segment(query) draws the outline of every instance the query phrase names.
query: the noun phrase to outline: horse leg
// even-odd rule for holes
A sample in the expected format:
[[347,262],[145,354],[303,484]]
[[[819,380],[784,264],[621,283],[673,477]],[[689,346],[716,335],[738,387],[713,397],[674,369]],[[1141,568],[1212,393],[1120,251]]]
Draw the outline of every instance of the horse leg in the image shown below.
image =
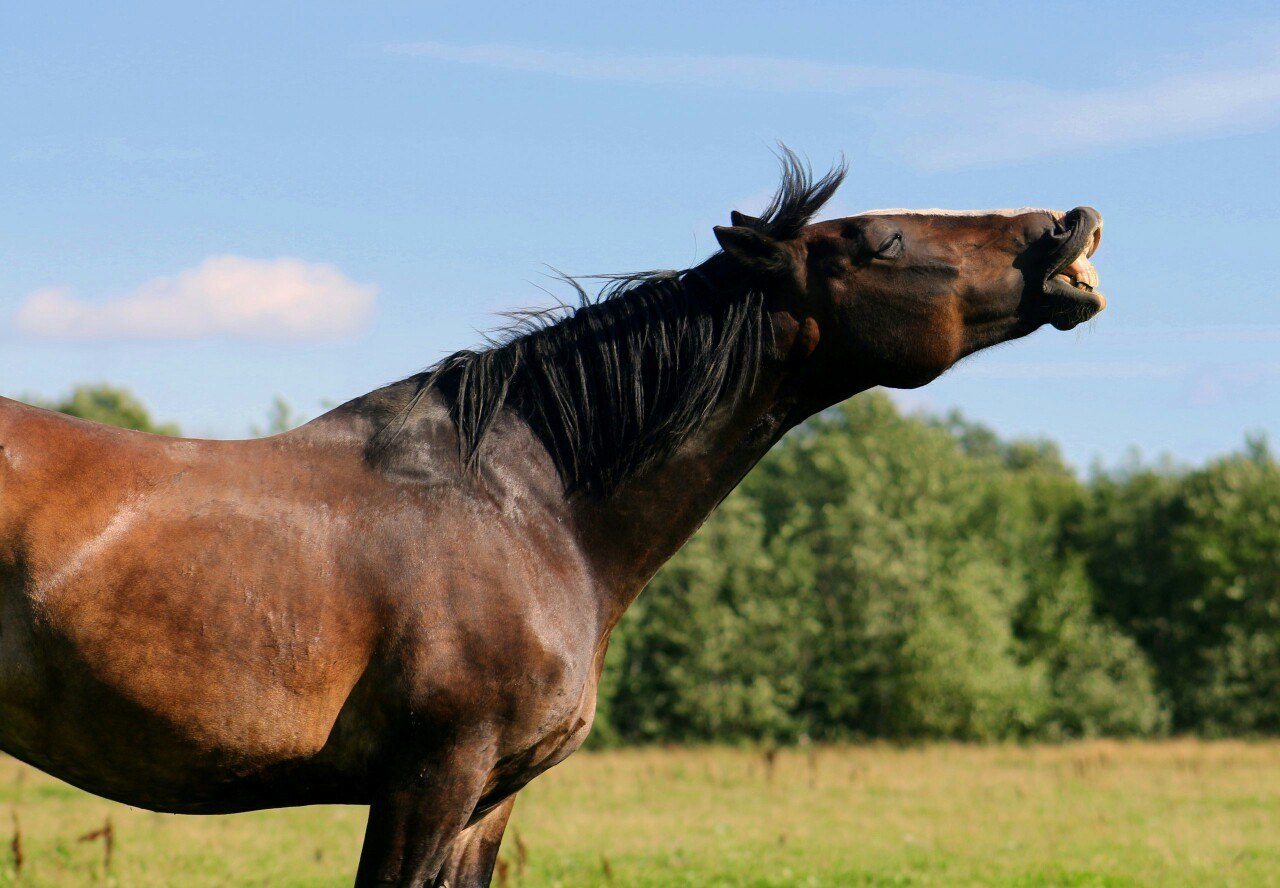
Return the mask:
[[425,888],[434,884],[454,840],[463,830],[478,801],[488,770],[473,759],[463,764],[455,760],[445,764],[420,765],[412,769],[398,769],[374,798],[355,882],[356,888]]
[[461,832],[453,842],[444,865],[436,881],[437,888],[488,888],[496,865],[503,834],[514,806],[515,796],[512,795],[478,821]]

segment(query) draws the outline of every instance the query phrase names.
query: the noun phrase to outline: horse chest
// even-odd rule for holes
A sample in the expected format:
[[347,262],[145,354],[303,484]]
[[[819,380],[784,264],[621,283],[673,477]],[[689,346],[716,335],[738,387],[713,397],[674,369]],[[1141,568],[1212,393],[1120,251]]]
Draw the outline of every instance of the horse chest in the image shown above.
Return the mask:
[[519,790],[533,779],[566,759],[582,745],[589,733],[595,715],[597,676],[593,676],[586,686],[580,687],[571,704],[558,709],[557,716],[544,722],[533,736],[526,737],[503,756],[491,773],[484,797],[494,803]]

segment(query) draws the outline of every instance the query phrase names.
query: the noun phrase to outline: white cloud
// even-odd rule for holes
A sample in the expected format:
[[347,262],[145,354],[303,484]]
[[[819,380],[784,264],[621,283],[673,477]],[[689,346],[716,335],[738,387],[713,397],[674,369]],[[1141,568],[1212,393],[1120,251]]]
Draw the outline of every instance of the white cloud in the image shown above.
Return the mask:
[[206,258],[200,265],[172,276],[151,279],[128,293],[99,301],[85,301],[58,287],[31,292],[14,316],[17,328],[32,335],[72,339],[135,338],[172,339],[220,336],[293,340],[337,339],[362,330],[371,315],[377,287],[353,282],[332,265],[307,263],[296,259],[255,260],[232,255]]
[[671,56],[560,51],[505,45],[451,45],[435,41],[387,46],[388,52],[440,61],[587,80],[754,91],[843,95],[858,98],[848,109],[872,117],[887,148],[926,168],[947,168],[1008,161],[1156,141],[1165,141],[1260,128],[1280,119],[1280,56],[1271,45],[1251,63],[1181,64],[1178,73],[1093,89],[1071,90],[1038,84],[911,68],[880,67],[765,57],[704,55]]

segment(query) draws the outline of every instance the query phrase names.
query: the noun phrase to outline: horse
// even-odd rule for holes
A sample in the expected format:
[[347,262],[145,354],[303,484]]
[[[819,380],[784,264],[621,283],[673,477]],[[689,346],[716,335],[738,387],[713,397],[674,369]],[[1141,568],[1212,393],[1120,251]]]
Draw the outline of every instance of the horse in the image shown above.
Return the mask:
[[805,418],[873,386],[921,387],[973,352],[1027,335],[1046,323],[1064,331],[1093,317],[1105,306],[1090,257],[1099,244],[1103,222],[1097,210],[879,211],[813,222],[846,175],[843,162],[821,177],[783,148],[781,185],[759,217],[737,213],[714,231],[720,250],[693,268],[615,277],[575,306],[523,315],[503,337],[353,400],[288,433],[247,441],[177,439],[112,428],[0,399],[0,750],[101,797],[161,812],[212,814],[311,804],[370,805],[356,886],[488,886],[517,791],[576,750],[590,731],[609,633],[642,589],[772,445]]

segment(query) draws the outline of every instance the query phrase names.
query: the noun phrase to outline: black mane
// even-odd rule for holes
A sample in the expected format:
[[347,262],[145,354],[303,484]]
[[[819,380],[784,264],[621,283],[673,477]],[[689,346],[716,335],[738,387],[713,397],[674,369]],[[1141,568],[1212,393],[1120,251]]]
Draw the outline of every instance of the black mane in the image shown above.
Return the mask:
[[[372,441],[372,457],[394,441],[425,392],[440,391],[450,409],[464,463],[474,465],[487,432],[503,408],[517,412],[549,450],[568,493],[607,496],[626,479],[669,456],[680,442],[699,429],[720,405],[734,402],[753,387],[764,354],[767,321],[763,296],[723,253],[718,253],[694,268],[595,278],[606,282],[593,297],[577,278],[563,278],[578,293],[579,305],[513,313],[513,323],[490,339],[486,349],[459,351],[398,385],[412,385],[412,395]],[[780,240],[794,237],[832,195],[846,174],[843,162],[816,181],[808,165],[785,147],[781,148],[782,182],[765,211],[758,218],[740,217],[738,221]]]

